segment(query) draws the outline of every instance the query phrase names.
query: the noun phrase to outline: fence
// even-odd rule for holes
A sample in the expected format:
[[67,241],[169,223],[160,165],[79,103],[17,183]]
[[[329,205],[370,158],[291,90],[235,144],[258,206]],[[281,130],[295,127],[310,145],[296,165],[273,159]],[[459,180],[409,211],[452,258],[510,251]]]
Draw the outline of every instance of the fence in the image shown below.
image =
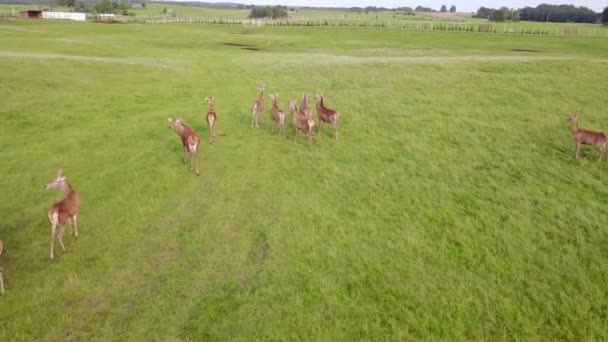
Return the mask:
[[43,11],[42,14],[43,19],[61,19],[70,20],[85,21],[86,19],[86,14],[84,13],[68,12],[57,12]]
[[474,33],[518,35],[553,36],[578,37],[587,37],[608,38],[608,28],[597,25],[571,25],[535,23],[530,22],[520,23],[479,23],[407,20],[368,20],[352,18],[313,18],[303,17],[283,19],[249,19],[227,18],[209,18],[174,16],[166,16],[150,15],[148,16],[116,16],[116,20],[127,23],[141,23],[160,24],[164,23],[183,24],[215,24],[253,26],[255,27],[266,26],[322,27],[351,27],[397,29],[411,31],[436,31]]

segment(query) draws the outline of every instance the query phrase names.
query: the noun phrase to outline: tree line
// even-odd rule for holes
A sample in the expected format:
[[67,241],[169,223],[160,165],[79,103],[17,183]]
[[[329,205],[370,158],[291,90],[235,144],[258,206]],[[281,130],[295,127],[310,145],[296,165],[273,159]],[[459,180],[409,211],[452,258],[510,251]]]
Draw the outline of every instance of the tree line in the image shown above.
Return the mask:
[[516,10],[503,7],[496,9],[481,7],[478,9],[474,17],[483,18],[496,22],[502,22],[510,20],[519,21],[560,22],[587,23],[596,23],[600,21],[605,22],[601,19],[603,15],[583,6],[577,7],[573,5],[557,5],[541,4],[534,8],[530,7],[526,7]]

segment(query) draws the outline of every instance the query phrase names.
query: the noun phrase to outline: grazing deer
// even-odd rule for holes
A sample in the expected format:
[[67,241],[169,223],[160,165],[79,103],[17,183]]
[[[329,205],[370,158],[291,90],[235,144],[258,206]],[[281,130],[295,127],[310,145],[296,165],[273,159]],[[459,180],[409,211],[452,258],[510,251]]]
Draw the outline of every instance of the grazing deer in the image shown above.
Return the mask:
[[274,123],[273,133],[276,128],[279,134],[282,134],[285,138],[285,113],[279,108],[277,103],[278,101],[279,93],[275,93],[274,95],[272,94],[269,95],[271,99],[272,105],[271,113],[271,117]]
[[50,260],[54,259],[54,242],[57,228],[59,225],[59,243],[64,253],[66,250],[63,241],[63,236],[66,224],[71,224],[70,235],[74,234],[78,238],[77,217],[80,205],[80,199],[79,195],[67,182],[62,170],[60,169],[55,179],[45,185],[46,190],[59,189],[63,192],[64,196],[62,200],[55,203],[53,205],[48,212],[48,219],[51,225],[50,246]]
[[208,104],[209,106],[208,111],[206,116],[206,120],[209,128],[209,144],[213,144],[215,140],[215,125],[217,120],[217,116],[213,106],[214,106],[214,97],[206,97],[205,100]]
[[289,102],[289,107],[291,111],[292,115],[292,119],[295,127],[296,127],[296,134],[294,137],[294,141],[295,143],[299,133],[304,132],[308,138],[308,149],[311,150],[312,146],[312,130],[314,126],[314,119],[307,117],[300,112],[297,107],[296,101],[292,99]]
[[253,129],[254,121],[257,129],[258,125],[258,122],[261,120],[264,108],[264,96],[263,98],[264,88],[265,88],[262,82],[257,82],[256,86],[259,94],[257,99],[255,99],[251,106],[251,113],[252,117],[251,122],[251,129]]
[[325,123],[331,124],[334,130],[334,136],[337,142],[338,140],[338,128],[337,126],[339,117],[339,113],[332,109],[325,107],[323,101],[323,97],[318,94],[315,97],[316,102],[316,106],[319,123],[319,136],[321,136],[321,132],[323,127]]
[[[0,294],[4,294],[5,293],[5,289],[3,277],[3,269],[0,265]],[[4,241],[0,240],[0,255],[1,257],[4,251],[3,242]]]
[[606,156],[607,148],[608,137],[606,133],[602,132],[596,132],[587,130],[579,129],[578,124],[578,112],[577,112],[569,116],[568,121],[572,124],[570,129],[575,145],[575,159],[578,159],[578,155],[581,144],[590,145],[597,149],[600,153],[600,157],[598,161],[600,161]]
[[198,136],[193,129],[183,124],[181,118],[168,118],[169,128],[171,128],[179,135],[182,142],[183,147],[184,151],[184,163],[190,163],[190,171],[196,170],[196,174],[199,175],[198,160],[199,143],[200,141]]

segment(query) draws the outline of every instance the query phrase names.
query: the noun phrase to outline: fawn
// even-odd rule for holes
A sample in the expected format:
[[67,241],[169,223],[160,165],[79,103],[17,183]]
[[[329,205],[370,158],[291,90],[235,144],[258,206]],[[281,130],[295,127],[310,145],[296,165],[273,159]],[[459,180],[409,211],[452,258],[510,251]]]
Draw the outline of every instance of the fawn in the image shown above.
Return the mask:
[[271,117],[274,123],[273,133],[275,129],[278,131],[278,134],[282,134],[285,138],[285,113],[279,108],[277,103],[278,101],[279,93],[275,93],[274,95],[272,94],[269,95],[271,99],[272,105],[271,113]]
[[568,120],[571,124],[570,131],[575,144],[575,159],[578,159],[578,155],[581,144],[590,145],[597,149],[600,153],[600,157],[598,161],[601,161],[606,156],[607,148],[608,136],[603,132],[597,132],[581,129],[578,126],[578,111],[569,116]]
[[182,142],[183,147],[184,151],[184,162],[186,163],[190,162],[190,171],[196,170],[196,176],[200,175],[198,165],[198,158],[199,144],[200,140],[198,136],[193,129],[183,124],[181,118],[168,118],[169,128],[171,128],[179,135]]
[[323,101],[323,97],[318,94],[315,97],[316,102],[316,106],[319,123],[319,136],[321,136],[321,131],[325,123],[331,124],[334,130],[334,136],[337,142],[338,140],[338,128],[337,126],[339,117],[339,113],[332,109],[325,107]]
[[254,121],[256,128],[258,127],[258,123],[262,116],[264,108],[264,96],[263,98],[264,88],[265,88],[262,82],[258,81],[256,85],[258,92],[258,98],[254,100],[251,106],[251,129],[253,129]]
[[64,193],[64,198],[60,201],[54,203],[48,212],[48,219],[51,226],[50,239],[50,260],[54,259],[54,242],[57,228],[59,225],[59,232],[58,236],[60,245],[64,253],[66,250],[63,241],[63,236],[66,224],[71,224],[70,235],[74,234],[78,238],[77,217],[80,205],[80,199],[79,195],[68,183],[61,169],[60,169],[56,177],[44,187],[48,190],[55,189],[59,189]]
[[294,137],[294,142],[296,142],[299,133],[303,132],[307,135],[308,139],[308,149],[311,150],[312,146],[312,130],[314,126],[314,119],[307,117],[301,113],[298,109],[295,100],[291,99],[289,102],[289,107],[291,111],[292,115],[292,119],[295,127],[296,127],[296,133]]
[[207,101],[209,107],[208,110],[206,117],[206,121],[209,128],[209,144],[213,144],[215,140],[215,126],[217,119],[217,115],[214,109],[214,97],[207,97],[206,96],[205,101]]

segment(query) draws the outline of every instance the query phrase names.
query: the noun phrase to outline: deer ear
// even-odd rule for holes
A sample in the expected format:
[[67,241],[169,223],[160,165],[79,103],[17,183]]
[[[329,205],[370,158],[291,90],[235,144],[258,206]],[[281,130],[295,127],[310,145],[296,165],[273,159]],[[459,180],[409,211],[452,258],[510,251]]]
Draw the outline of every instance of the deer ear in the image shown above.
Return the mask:
[[58,172],[57,177],[60,178],[64,176],[62,169],[59,169]]
[[171,122],[173,120],[171,118],[167,118],[168,122]]

